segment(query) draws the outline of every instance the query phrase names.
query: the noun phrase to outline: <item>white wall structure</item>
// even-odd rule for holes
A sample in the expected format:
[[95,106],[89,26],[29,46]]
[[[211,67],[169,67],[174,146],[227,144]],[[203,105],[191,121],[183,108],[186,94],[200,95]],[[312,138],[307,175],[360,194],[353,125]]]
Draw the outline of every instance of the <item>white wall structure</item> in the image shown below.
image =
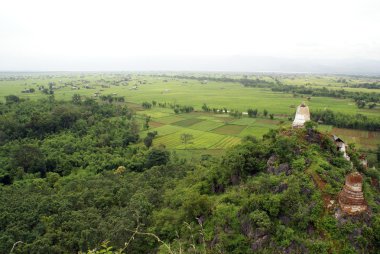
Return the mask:
[[346,150],[346,145],[343,140],[338,137],[334,135],[333,134],[333,138],[335,143],[337,147],[337,150],[343,153],[343,157],[347,160],[350,161],[350,157],[347,155]]

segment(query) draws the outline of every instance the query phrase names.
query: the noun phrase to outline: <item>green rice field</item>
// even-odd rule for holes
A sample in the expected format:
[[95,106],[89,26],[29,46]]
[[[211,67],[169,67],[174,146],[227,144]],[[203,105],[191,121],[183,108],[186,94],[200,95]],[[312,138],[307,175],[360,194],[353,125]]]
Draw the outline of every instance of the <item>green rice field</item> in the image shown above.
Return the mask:
[[[210,107],[220,108],[225,107],[242,111],[246,111],[249,107],[256,108],[261,112],[265,109],[279,116],[284,115],[292,115],[294,112],[294,107],[307,98],[295,97],[291,94],[273,92],[269,89],[243,87],[240,83],[217,82],[210,82],[203,84],[196,80],[185,80],[181,79],[134,75],[131,80],[122,84],[113,85],[112,81],[117,80],[117,76],[112,75],[90,74],[83,77],[79,75],[45,76],[36,76],[33,78],[26,78],[22,80],[0,80],[0,99],[7,95],[12,94],[33,99],[47,97],[36,89],[40,86],[48,87],[49,82],[54,82],[59,89],[55,90],[55,95],[56,99],[61,99],[70,100],[73,94],[79,94],[84,96],[93,97],[97,92],[101,95],[113,94],[119,96],[124,96],[127,102],[141,104],[141,102],[154,100],[158,102],[176,103],[182,105],[190,105],[199,110],[205,102]],[[352,100],[346,99],[339,99],[327,97],[314,97],[307,103],[313,110],[320,109],[332,109],[333,111],[351,114],[361,113],[367,115],[380,116],[380,108],[372,109],[359,109]],[[310,77],[308,78],[301,77],[292,79],[284,79],[283,82],[291,84],[304,84],[313,80],[321,88],[323,83],[327,88],[333,84],[337,85],[336,81],[332,82],[332,77],[327,76],[323,78]],[[30,94],[21,93],[25,88],[35,88],[37,92]],[[156,112],[151,117],[161,117],[166,112]],[[89,89],[84,87],[80,80],[87,80]],[[369,92],[379,92],[380,89],[365,89]],[[69,86],[62,86],[66,82],[71,82],[75,85]],[[358,91],[362,91],[363,88],[352,88]],[[73,89],[73,86],[79,87],[79,90]]]
[[[197,150],[200,154],[212,152],[222,151],[239,143],[243,137],[250,135],[260,139],[266,133],[271,129],[276,129],[282,126],[287,127],[291,127],[291,122],[286,120],[282,122],[275,119],[274,120],[259,118],[253,118],[243,117],[239,119],[234,119],[224,122],[220,120],[227,117],[222,117],[218,114],[208,113],[192,113],[190,114],[184,114],[167,116],[160,118],[156,118],[150,124],[149,130],[141,133],[143,137],[149,131],[157,131],[158,135],[154,142],[154,146],[163,145],[172,150],[191,151]],[[348,143],[356,143],[357,147],[368,149],[375,149],[380,142],[380,132],[376,132],[337,128],[326,125],[318,125],[320,131],[339,136]],[[182,144],[180,136],[184,133],[192,134],[194,138],[188,145]],[[153,112],[160,109],[144,110],[145,114],[149,115],[150,110]]]
[[[189,157],[205,154],[220,154],[227,149],[239,143],[243,137],[250,135],[260,138],[271,129],[276,129],[282,126],[288,127],[292,123],[287,119],[293,117],[297,105],[307,98],[285,93],[278,93],[265,88],[253,88],[245,87],[238,83],[224,82],[210,82],[204,83],[191,79],[180,79],[147,75],[129,74],[128,81],[116,83],[120,78],[120,74],[100,74],[96,73],[86,74],[78,74],[32,75],[25,78],[12,80],[0,79],[0,101],[5,96],[11,94],[30,99],[47,98],[47,95],[38,90],[39,86],[49,87],[49,82],[53,82],[56,88],[54,95],[56,99],[70,100],[74,93],[82,96],[97,98],[101,95],[124,96],[126,105],[134,110],[141,125],[145,116],[150,116],[149,129],[141,132],[141,137],[145,136],[148,131],[157,131],[158,135],[153,141],[154,146],[163,145],[182,156]],[[373,109],[359,109],[352,100],[326,97],[314,97],[307,103],[311,110],[327,109],[348,114],[355,114],[359,113],[373,117],[380,117],[380,106]],[[380,132],[373,132],[335,128],[331,126],[320,125],[319,130],[338,135],[349,143],[354,142],[359,147],[367,149],[375,149],[380,142]],[[380,89],[348,88],[337,82],[338,77],[330,76],[289,76],[280,78],[285,84],[302,85],[309,83],[309,86],[352,90],[378,93]],[[210,108],[225,108],[246,112],[248,108],[257,108],[259,112],[259,118],[249,118],[245,116],[238,118],[233,118],[227,114],[211,113],[202,112],[201,108],[203,104],[207,104]],[[160,103],[176,104],[194,107],[195,111],[191,113],[174,114],[173,109],[154,106],[150,109],[144,109],[140,104],[153,101]],[[187,145],[183,144],[180,137],[184,133],[192,134],[193,138]],[[262,116],[264,109],[275,116],[273,120]],[[352,84],[371,80],[361,80],[357,78],[352,78],[348,81]],[[23,89],[35,88],[36,93],[22,93]],[[263,79],[272,80],[269,76],[259,76]],[[64,83],[71,82],[69,86]],[[86,86],[82,83],[86,80]]]

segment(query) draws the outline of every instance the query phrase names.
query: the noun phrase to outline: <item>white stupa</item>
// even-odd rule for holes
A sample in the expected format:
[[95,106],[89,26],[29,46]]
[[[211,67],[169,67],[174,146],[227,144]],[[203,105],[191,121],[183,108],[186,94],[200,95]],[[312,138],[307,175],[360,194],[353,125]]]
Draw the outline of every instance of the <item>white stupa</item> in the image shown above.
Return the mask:
[[303,103],[301,105],[297,107],[295,118],[292,125],[293,128],[299,128],[303,127],[306,121],[310,121],[310,112],[308,106]]

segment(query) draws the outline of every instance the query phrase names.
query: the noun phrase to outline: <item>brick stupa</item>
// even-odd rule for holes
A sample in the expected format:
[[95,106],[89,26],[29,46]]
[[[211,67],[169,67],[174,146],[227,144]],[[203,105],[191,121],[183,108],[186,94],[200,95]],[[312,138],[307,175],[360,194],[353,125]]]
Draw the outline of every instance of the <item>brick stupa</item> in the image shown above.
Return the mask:
[[339,194],[339,205],[343,212],[349,215],[356,215],[361,213],[367,210],[367,204],[364,197],[362,190],[362,176],[357,171],[346,176],[345,184],[342,191]]

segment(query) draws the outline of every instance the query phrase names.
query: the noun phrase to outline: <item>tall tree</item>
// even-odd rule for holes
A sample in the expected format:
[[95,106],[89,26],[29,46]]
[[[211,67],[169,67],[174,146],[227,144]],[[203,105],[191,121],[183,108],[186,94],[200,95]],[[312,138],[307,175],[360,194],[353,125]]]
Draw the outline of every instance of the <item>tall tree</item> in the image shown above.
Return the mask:
[[190,141],[190,140],[194,139],[193,135],[188,133],[184,133],[182,134],[181,134],[180,138],[183,144],[185,144],[185,150],[187,145]]

